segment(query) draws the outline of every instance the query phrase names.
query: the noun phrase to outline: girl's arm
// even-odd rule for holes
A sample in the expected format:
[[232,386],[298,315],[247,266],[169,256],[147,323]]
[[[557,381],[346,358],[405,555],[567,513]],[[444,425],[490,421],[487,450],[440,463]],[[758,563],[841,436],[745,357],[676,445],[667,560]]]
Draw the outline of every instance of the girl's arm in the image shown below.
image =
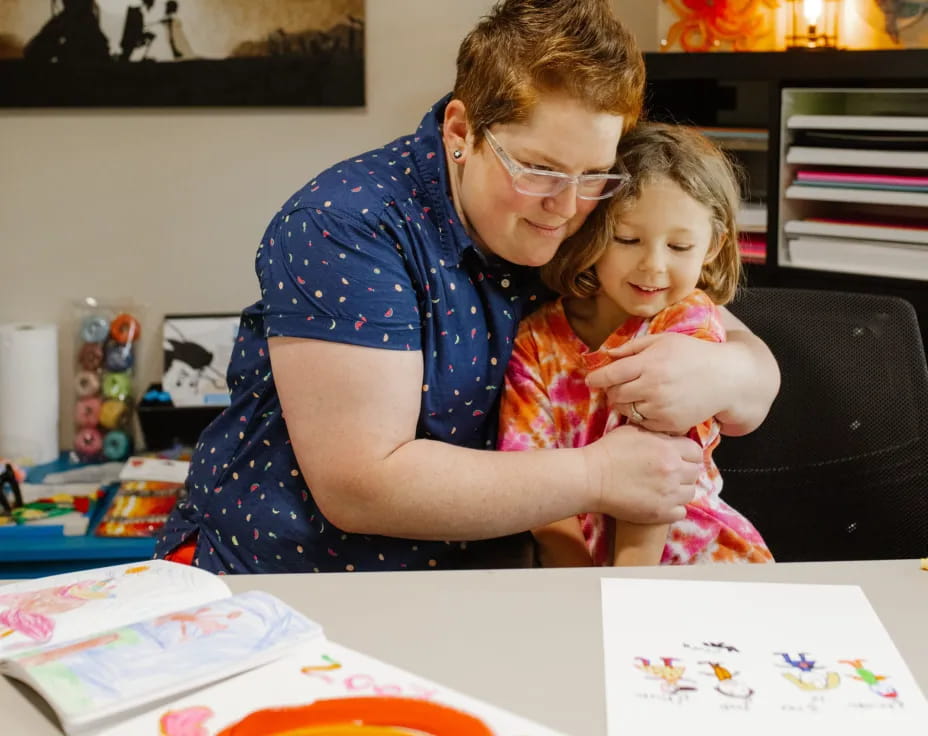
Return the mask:
[[576,515],[532,530],[538,549],[539,556],[542,567],[578,567],[589,566],[593,564],[592,559],[583,536],[579,520]]
[[665,524],[645,525],[615,520],[615,544],[613,566],[636,566],[659,565],[668,533],[669,525]]

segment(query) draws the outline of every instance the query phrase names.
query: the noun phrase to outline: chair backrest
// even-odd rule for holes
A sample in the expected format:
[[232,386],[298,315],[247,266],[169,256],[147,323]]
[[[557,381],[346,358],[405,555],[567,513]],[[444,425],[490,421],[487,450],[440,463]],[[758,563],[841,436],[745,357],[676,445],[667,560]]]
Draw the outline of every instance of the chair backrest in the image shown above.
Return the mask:
[[723,498],[757,525],[778,561],[914,558],[928,556],[928,370],[914,308],[904,299],[879,295],[791,289],[748,288],[729,308],[767,343],[780,364],[782,388],[764,424],[752,434],[740,438],[724,437],[714,456],[723,477]]

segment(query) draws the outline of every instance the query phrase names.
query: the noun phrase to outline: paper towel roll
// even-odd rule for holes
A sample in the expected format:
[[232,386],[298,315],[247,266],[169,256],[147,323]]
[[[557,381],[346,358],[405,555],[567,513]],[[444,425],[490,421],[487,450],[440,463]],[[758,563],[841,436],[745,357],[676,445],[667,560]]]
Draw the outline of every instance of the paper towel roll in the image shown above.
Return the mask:
[[59,453],[58,440],[59,388],[58,373],[58,336],[56,324],[0,324],[0,456],[26,466],[48,462],[57,458]]

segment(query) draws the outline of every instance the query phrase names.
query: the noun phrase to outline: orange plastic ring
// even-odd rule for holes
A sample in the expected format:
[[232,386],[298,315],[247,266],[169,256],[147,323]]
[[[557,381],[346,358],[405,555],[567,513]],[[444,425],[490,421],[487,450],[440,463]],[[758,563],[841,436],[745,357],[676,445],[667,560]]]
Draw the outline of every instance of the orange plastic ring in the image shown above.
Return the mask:
[[[253,712],[237,723],[221,731],[217,736],[307,736],[331,732],[316,727],[339,727],[338,734],[364,736],[391,733],[382,729],[391,727],[398,736],[411,730],[429,736],[493,736],[493,732],[477,717],[451,707],[420,699],[390,696],[386,697],[353,697],[320,700],[305,706],[266,709]],[[369,730],[364,727],[376,727]]]
[[131,314],[123,313],[115,317],[110,326],[110,336],[117,342],[121,344],[125,344],[139,340],[141,330],[139,322]]

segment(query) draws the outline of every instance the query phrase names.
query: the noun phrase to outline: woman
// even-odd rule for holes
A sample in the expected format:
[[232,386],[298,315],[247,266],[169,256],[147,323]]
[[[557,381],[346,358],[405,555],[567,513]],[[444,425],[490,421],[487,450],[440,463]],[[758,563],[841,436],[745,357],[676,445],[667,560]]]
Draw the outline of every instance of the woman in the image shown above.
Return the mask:
[[[228,374],[233,404],[200,436],[188,479],[188,498],[171,514],[156,553],[222,573],[421,569],[516,564],[529,529],[582,512],[599,512],[632,522],[670,522],[683,517],[699,471],[702,452],[693,441],[622,427],[585,448],[518,453],[494,453],[498,399],[518,320],[547,296],[534,273],[624,179],[614,158],[618,140],[640,115],[644,65],[634,40],[613,15],[607,0],[509,0],[500,4],[466,37],[460,49],[455,91],[427,113],[416,133],[334,166],[294,195],[270,223],[256,257],[262,300],[245,310]],[[777,389],[778,373],[769,350],[728,314],[729,343],[715,345],[677,335],[641,342],[621,353],[628,356],[590,376],[623,412],[636,408],[650,430],[681,431],[714,414],[728,433],[747,432],[761,422]],[[497,139],[506,156],[486,144],[487,130]]]

